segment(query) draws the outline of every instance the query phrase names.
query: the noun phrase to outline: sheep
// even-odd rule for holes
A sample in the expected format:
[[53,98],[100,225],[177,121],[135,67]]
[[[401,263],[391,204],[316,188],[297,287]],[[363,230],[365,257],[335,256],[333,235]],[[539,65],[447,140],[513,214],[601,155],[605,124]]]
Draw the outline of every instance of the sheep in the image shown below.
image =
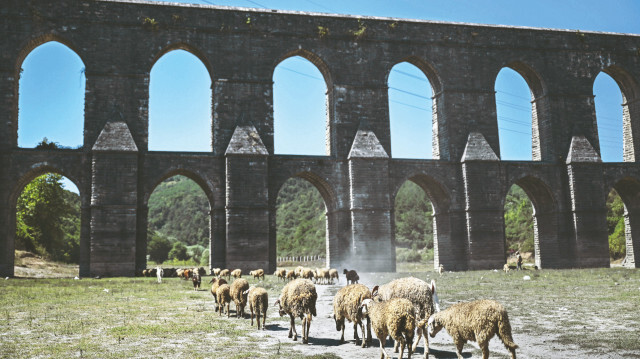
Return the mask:
[[223,269],[220,271],[219,278],[225,277],[225,276],[227,277],[227,281],[231,281],[230,280],[231,275],[229,269]]
[[295,328],[295,317],[300,317],[302,320],[302,339],[304,344],[308,344],[310,324],[313,316],[316,316],[316,309],[317,293],[314,285],[309,279],[295,279],[284,286],[280,298],[273,304],[279,306],[279,314],[282,318],[287,313],[290,317],[290,328],[288,336],[289,338],[293,337],[293,341],[297,341],[297,332]]
[[200,267],[198,268],[194,268],[194,272],[197,272],[201,277],[206,275],[206,271],[204,267]]
[[246,297],[248,294],[248,300],[249,306],[251,313],[251,326],[253,326],[254,311],[255,312],[257,321],[257,327],[259,331],[261,328],[260,321],[261,313],[263,317],[262,320],[262,329],[265,330],[265,323],[267,314],[268,304],[268,295],[267,291],[263,288],[259,287],[251,287],[243,293]]
[[166,277],[175,277],[176,275],[176,269],[174,268],[163,268],[163,276]]
[[296,278],[298,278],[302,276],[302,272],[304,268],[305,267],[299,266],[297,266],[294,271],[295,271],[296,275]]
[[329,274],[331,283],[333,283],[333,279],[335,278],[338,282],[339,284],[339,277],[337,269],[331,268],[333,269],[329,269]]
[[408,351],[408,358],[411,359],[413,338],[416,325],[416,315],[414,306],[409,300],[402,298],[394,298],[387,301],[377,302],[370,299],[365,299],[360,306],[363,314],[367,315],[371,321],[373,330],[380,341],[381,359],[389,357],[384,349],[387,336],[391,336],[397,343],[400,343],[400,353],[398,358],[402,358],[406,343]]
[[217,291],[218,287],[224,284],[228,284],[226,280],[221,278],[219,279],[215,277],[208,283],[212,284],[211,291],[211,293],[213,296],[216,307],[214,308],[217,310],[218,303],[217,298]]
[[[385,301],[394,298],[403,298],[407,299],[413,303],[418,321],[425,321],[422,325],[418,325],[416,340],[413,344],[412,352],[415,352],[422,335],[425,339],[425,344],[424,357],[428,359],[429,348],[429,344],[425,325],[429,316],[436,312],[440,311],[435,282],[432,280],[430,284],[420,279],[412,277],[406,277],[397,279],[382,286],[375,286],[372,291],[372,298],[377,301]],[[394,347],[395,352],[398,348],[398,342]]]
[[176,270],[176,276],[181,278],[183,277],[184,269],[179,269],[181,268],[177,269]]
[[359,309],[360,305],[364,299],[370,299],[371,295],[370,291],[365,285],[359,284],[353,284],[341,288],[336,294],[333,301],[333,309],[334,311],[333,318],[335,322],[337,331],[342,331],[340,341],[340,343],[344,343],[345,319],[353,323],[354,333],[354,337],[357,346],[358,336],[357,327],[360,326],[362,334],[362,341],[361,346],[364,348],[366,344],[371,342],[371,325],[370,320],[367,320],[367,335],[365,336],[363,318]]
[[219,307],[219,316],[222,316],[225,304],[226,306],[227,317],[230,317],[230,308],[229,310],[231,298],[230,293],[230,287],[227,283],[219,285],[216,291],[217,302]]
[[249,274],[255,278],[259,278],[258,279],[262,278],[263,281],[264,279],[264,270],[262,269],[258,269],[256,270],[250,271]]
[[476,300],[478,301],[459,303],[455,304],[445,310],[435,314],[428,319],[428,326],[429,334],[432,338],[444,327],[454,341],[458,358],[462,359],[462,348],[467,341],[477,341],[483,353],[483,359],[487,359],[489,356],[488,344],[490,339],[497,334],[505,346],[509,351],[512,359],[516,358],[515,349],[519,348],[512,340],[511,328],[506,309],[498,302],[491,300]]
[[287,273],[286,269],[282,268],[278,269],[277,268],[273,275],[278,277],[278,279],[282,279],[283,281],[286,279],[286,275]]
[[442,275],[443,271],[444,273],[444,268],[443,264],[441,264],[439,265],[437,270],[440,275]]
[[342,273],[346,275],[347,283],[348,285],[350,281],[352,285],[353,284],[358,283],[359,277],[356,271],[354,270],[350,270],[344,269]]
[[201,278],[198,272],[194,272],[191,277],[194,288],[194,291],[198,291],[200,287],[201,283]]
[[221,268],[212,268],[211,270],[211,274],[215,276],[219,276],[221,271]]
[[316,269],[314,272],[314,276],[316,280],[316,283],[323,284],[327,284],[326,279],[328,279],[328,270],[327,270],[320,268],[316,268]]
[[246,305],[247,301],[247,295],[242,293],[249,289],[249,284],[247,280],[242,278],[238,278],[231,284],[230,291],[230,295],[235,304],[236,310],[236,318],[242,318],[244,314],[244,309]]
[[242,276],[242,270],[240,269],[236,269],[232,271],[231,271],[230,275],[234,277],[234,279],[241,278]]
[[508,273],[510,271],[510,267],[508,263],[505,263],[503,267],[503,271],[506,273]]
[[157,267],[156,270],[157,281],[158,283],[162,283],[162,278],[164,274],[164,272],[162,268],[161,267]]
[[301,276],[302,278],[312,280],[314,277],[314,271],[308,268],[304,268],[301,272]]
[[294,270],[288,270],[286,274],[286,279],[290,281],[290,280],[297,279],[298,276]]

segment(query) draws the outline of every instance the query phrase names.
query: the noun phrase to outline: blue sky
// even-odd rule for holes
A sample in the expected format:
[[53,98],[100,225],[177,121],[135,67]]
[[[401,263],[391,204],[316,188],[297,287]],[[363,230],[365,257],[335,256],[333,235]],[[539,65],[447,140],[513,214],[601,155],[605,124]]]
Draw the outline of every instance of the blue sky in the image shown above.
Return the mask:
[[[640,1],[624,0],[537,1],[489,0],[340,1],[330,0],[185,0],[180,2],[275,9],[477,23],[640,34]],[[57,43],[47,43],[35,49],[24,61],[20,87],[18,146],[33,147],[43,138],[74,148],[82,145],[84,77],[84,64],[72,51]],[[149,149],[164,151],[210,151],[211,94],[209,73],[196,57],[179,49],[164,55],[153,67],[150,78],[149,129]],[[326,86],[320,72],[309,62],[300,58],[291,58],[282,62],[274,72],[275,153],[325,155],[325,102]],[[392,158],[431,158],[431,89],[425,76],[416,68],[407,64],[398,64],[389,75],[389,88],[392,146]],[[527,160],[531,158],[531,110],[529,89],[523,79],[512,70],[503,69],[496,80],[496,95],[502,160]],[[609,76],[602,74],[595,81],[596,106],[603,161],[622,161],[622,118],[620,90]]]

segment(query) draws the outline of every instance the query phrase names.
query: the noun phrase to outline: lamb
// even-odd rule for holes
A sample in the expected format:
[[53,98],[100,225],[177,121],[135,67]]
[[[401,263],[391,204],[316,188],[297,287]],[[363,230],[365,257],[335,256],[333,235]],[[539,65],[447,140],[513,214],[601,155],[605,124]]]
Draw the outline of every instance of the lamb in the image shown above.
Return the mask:
[[335,278],[338,282],[339,284],[339,277],[337,269],[332,268],[330,269],[329,270],[329,274],[331,283],[333,283],[333,279]]
[[162,278],[164,274],[163,268],[158,266],[156,269],[157,282],[160,283],[162,283]]
[[216,307],[215,309],[217,310],[218,303],[217,298],[217,291],[218,287],[224,284],[228,284],[226,280],[221,278],[221,280],[215,277],[208,283],[212,283],[211,292],[213,296]]
[[287,272],[286,269],[282,268],[278,269],[276,269],[275,273],[274,271],[274,276],[277,276],[278,278],[279,279],[286,280],[286,276]]
[[217,302],[219,307],[219,314],[221,317],[225,304],[226,308],[227,317],[230,317],[230,308],[229,310],[231,298],[230,293],[230,287],[227,283],[219,285],[216,291]]
[[505,263],[503,267],[503,271],[506,273],[508,273],[510,271],[510,267],[508,263]]
[[234,277],[234,279],[241,278],[242,276],[242,270],[240,269],[236,269],[232,271],[231,271],[230,275]]
[[286,274],[286,279],[290,281],[291,280],[296,279],[298,277],[295,271],[293,270],[288,270]]
[[231,275],[229,269],[223,269],[220,271],[219,278],[225,277],[225,276],[227,277],[227,281],[231,281],[230,280]]
[[249,274],[255,278],[259,278],[258,279],[262,278],[263,281],[264,279],[264,270],[262,269],[258,269],[256,270],[250,271]]
[[265,323],[267,314],[268,304],[268,295],[267,291],[263,288],[259,287],[250,287],[247,291],[243,293],[245,296],[248,295],[248,300],[249,306],[251,313],[251,326],[253,326],[254,311],[255,312],[257,321],[257,327],[259,331],[261,328],[260,321],[261,313],[263,317],[262,320],[262,329],[265,330]]
[[215,268],[211,269],[211,271],[212,275],[217,276],[219,276],[221,271],[221,268]]
[[295,328],[295,317],[300,317],[302,320],[302,339],[304,344],[308,344],[310,324],[313,316],[316,316],[316,309],[317,293],[314,285],[309,279],[296,279],[285,285],[282,291],[280,298],[276,301],[274,305],[278,305],[280,317],[286,314],[290,315],[290,328],[288,336],[289,338],[293,337],[294,342],[297,340],[297,332]]
[[483,353],[483,359],[489,359],[489,351],[488,347],[489,341],[496,333],[510,353],[512,359],[516,358],[515,349],[519,348],[512,340],[511,328],[506,309],[498,302],[491,300],[478,300],[478,301],[459,303],[453,305],[447,309],[435,314],[428,319],[429,336],[433,337],[444,327],[452,338],[456,346],[457,358],[462,359],[462,348],[467,341],[477,341]]
[[249,284],[247,280],[242,278],[237,278],[232,284],[230,288],[230,295],[235,304],[236,310],[236,317],[241,319],[244,315],[244,309],[246,305],[247,301],[247,295],[243,293],[249,289]]
[[365,285],[359,284],[353,284],[341,288],[336,294],[333,301],[333,309],[334,311],[333,318],[336,324],[336,331],[342,331],[340,343],[344,343],[344,339],[345,319],[353,323],[354,333],[354,337],[356,344],[359,339],[357,329],[359,324],[362,334],[362,341],[361,346],[364,348],[366,344],[371,342],[371,322],[367,319],[367,335],[365,336],[363,320],[364,319],[360,312],[359,308],[363,300],[372,298],[369,290]]
[[198,272],[193,272],[192,277],[192,282],[194,287],[194,291],[198,291],[200,287],[201,283],[201,278]]
[[441,264],[440,264],[437,271],[438,271],[438,272],[441,276],[444,271],[444,266]]
[[350,270],[344,269],[342,273],[346,275],[347,283],[348,285],[350,281],[352,283],[350,284],[358,283],[359,277],[356,271],[354,270]]
[[402,298],[394,298],[387,301],[377,302],[370,299],[364,299],[360,307],[362,312],[370,318],[373,330],[380,341],[381,359],[389,358],[384,348],[388,334],[398,343],[400,343],[400,353],[398,358],[402,358],[406,343],[408,350],[408,358],[411,359],[412,349],[412,344],[416,322],[416,315],[414,306],[409,300]]
[[[406,277],[397,279],[380,287],[377,286],[372,289],[372,298],[377,301],[385,301],[394,298],[403,298],[407,299],[413,303],[415,309],[417,321],[424,321],[424,323],[418,325],[416,340],[413,344],[412,352],[415,352],[422,335],[425,339],[425,344],[424,357],[428,359],[429,345],[426,328],[426,320],[434,313],[440,311],[438,297],[436,291],[436,286],[433,279],[429,285],[424,281],[420,279],[412,277]],[[394,350],[397,351],[398,347],[397,342]]]

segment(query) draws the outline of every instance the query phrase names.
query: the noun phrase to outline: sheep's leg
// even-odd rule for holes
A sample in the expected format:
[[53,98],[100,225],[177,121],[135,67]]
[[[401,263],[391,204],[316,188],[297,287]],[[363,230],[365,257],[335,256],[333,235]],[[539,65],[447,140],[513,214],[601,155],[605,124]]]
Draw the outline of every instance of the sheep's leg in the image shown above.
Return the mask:
[[398,340],[395,340],[394,345],[394,352],[397,353],[398,353],[399,349],[399,344],[400,344]]
[[[265,330],[265,323],[267,315],[267,311],[265,310],[264,309],[263,317],[262,326],[262,330]],[[259,318],[256,319],[259,320]]]
[[[371,326],[371,322],[369,318],[367,316],[367,342],[370,346],[372,343],[372,339]],[[364,334],[363,335],[364,337]]]
[[228,318],[230,318],[230,302],[227,303],[227,309],[226,307],[227,313]]
[[357,322],[354,322],[353,324],[354,336],[354,340],[356,341],[356,345],[359,338],[357,328]]
[[[252,305],[250,305],[251,319],[251,326],[253,326],[254,314],[254,309]],[[260,321],[259,314],[258,312],[257,319],[257,326],[259,330],[260,328]]]
[[361,346],[362,348],[366,347],[367,339],[365,335],[364,325],[361,320],[359,324],[362,335]]
[[484,359],[488,359],[489,357],[488,341],[484,341],[478,343],[482,351],[482,358]]
[[376,335],[379,337],[379,341],[381,353],[380,359],[384,359],[388,358],[388,356],[384,348],[386,343],[386,339],[387,335],[386,334],[384,335]]
[[[412,346],[411,351],[411,352],[415,352],[420,341],[423,331],[422,327],[419,326],[417,329],[416,339]],[[427,352],[427,348],[425,346],[425,353]]]
[[[400,350],[398,358],[401,359],[403,355],[405,347],[405,342],[402,338],[402,336],[401,335],[400,340],[396,340],[396,344],[397,343],[399,342],[400,348]],[[410,353],[410,349],[409,352]],[[409,355],[410,358],[410,354]]]
[[344,333],[345,327],[344,318],[341,322],[341,333],[340,344],[344,343],[345,342],[344,339]]
[[306,329],[304,336],[303,342],[304,344],[308,344],[309,339],[309,335],[310,325],[312,320],[312,316],[311,314],[307,314],[305,317],[305,323],[303,323]]
[[456,351],[458,358],[459,359],[463,359],[462,353],[463,345],[464,347],[464,342],[461,341],[456,343]]
[[291,313],[290,316],[290,329],[289,338],[291,338],[293,334],[293,340],[296,341],[297,341],[297,332],[295,326],[295,319],[293,315]]

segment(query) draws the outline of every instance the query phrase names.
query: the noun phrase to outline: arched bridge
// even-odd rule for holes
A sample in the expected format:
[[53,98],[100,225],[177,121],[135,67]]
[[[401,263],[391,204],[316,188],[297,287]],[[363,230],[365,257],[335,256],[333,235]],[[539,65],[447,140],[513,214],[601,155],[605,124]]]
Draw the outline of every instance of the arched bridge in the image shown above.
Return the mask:
[[[328,264],[364,270],[395,271],[393,202],[399,187],[409,179],[424,189],[434,205],[435,263],[451,270],[500,268],[505,261],[504,198],[513,183],[522,187],[534,204],[536,263],[543,268],[609,266],[605,198],[614,187],[624,200],[627,231],[627,265],[639,266],[635,254],[640,248],[640,173],[635,154],[640,142],[640,36],[317,14],[134,1],[86,1],[4,0],[0,6],[0,123],[0,276],[13,275],[17,197],[26,183],[48,170],[61,173],[77,184],[81,198],[81,275],[129,275],[146,266],[147,198],[161,180],[180,173],[199,183],[211,202],[211,267],[276,268],[275,199],[283,182],[296,175],[313,183],[326,203]],[[23,60],[35,47],[54,40],[71,48],[86,65],[84,140],[81,149],[42,150],[21,148],[17,145],[19,76]],[[174,49],[185,49],[200,58],[212,77],[212,151],[205,153],[148,151],[149,72],[157,59]],[[291,56],[303,56],[321,71],[328,88],[327,156],[290,156],[274,154],[273,71],[278,63]],[[407,61],[423,71],[433,88],[433,160],[391,159],[387,77],[394,64]],[[506,66],[518,72],[531,88],[533,112],[532,161],[501,161],[494,86],[497,73]],[[601,162],[592,88],[595,77],[603,70],[618,82],[624,97],[624,163]]]

